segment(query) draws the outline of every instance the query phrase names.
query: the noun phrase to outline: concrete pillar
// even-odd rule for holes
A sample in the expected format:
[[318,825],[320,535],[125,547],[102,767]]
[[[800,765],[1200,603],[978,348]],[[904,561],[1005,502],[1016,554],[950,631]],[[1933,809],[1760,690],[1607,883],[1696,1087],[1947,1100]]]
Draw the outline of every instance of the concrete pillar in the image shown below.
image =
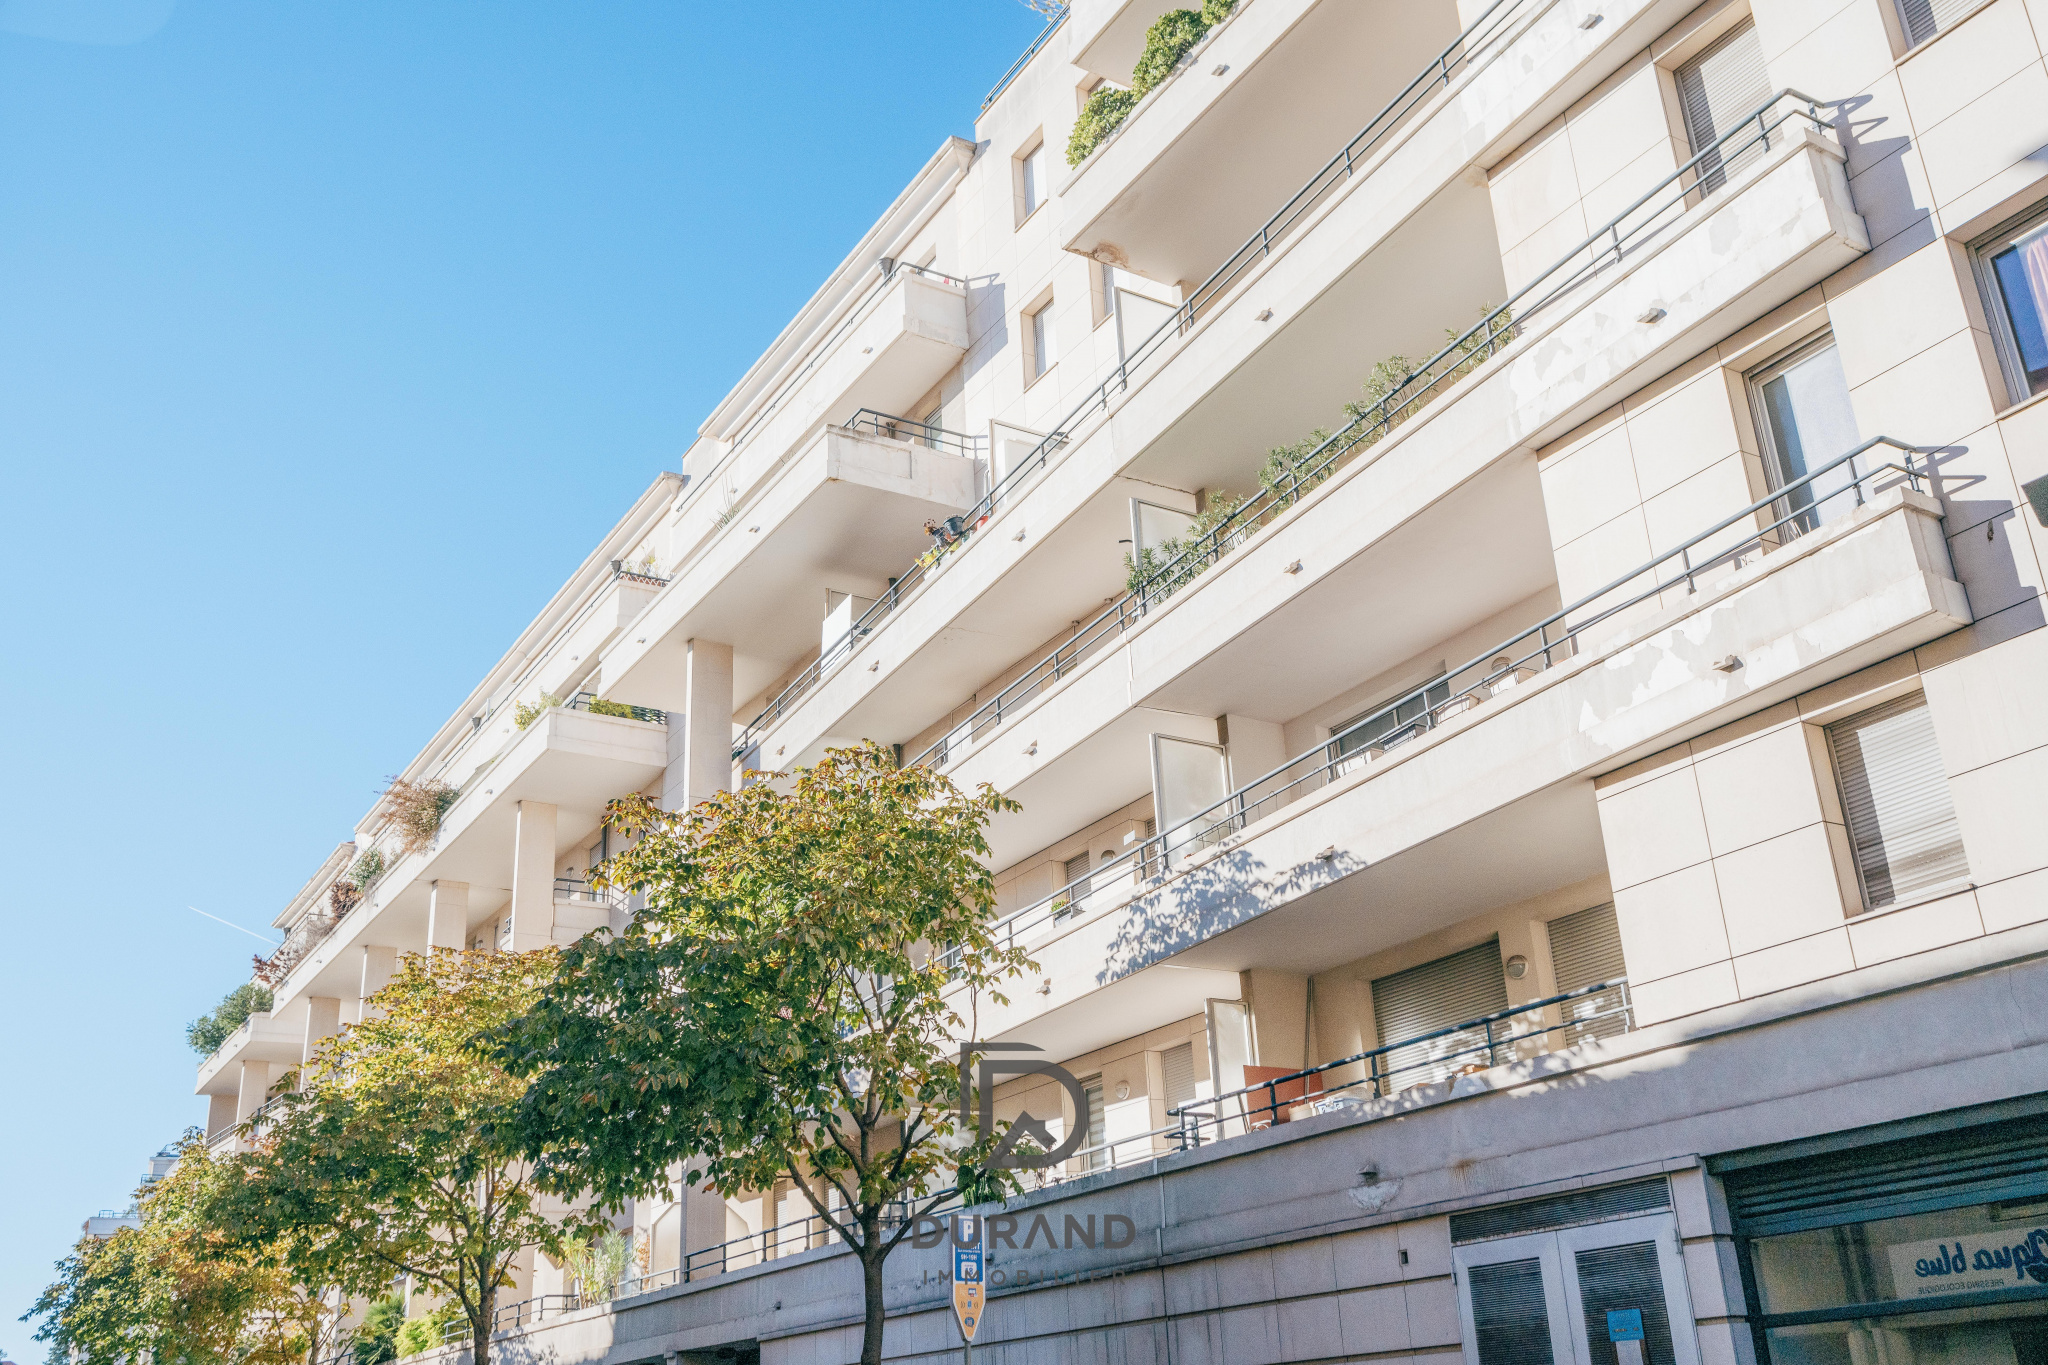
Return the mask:
[[206,1132],[209,1138],[237,1121],[237,1096],[232,1094],[209,1094]]
[[557,806],[547,803],[520,801],[517,808],[508,949],[517,952],[529,951],[553,944],[553,898],[557,821]]
[[1254,968],[1241,974],[1251,1024],[1253,1057],[1256,1065],[1301,1068],[1308,1066],[1307,1005],[1307,979],[1306,975]]
[[426,948],[429,952],[438,948],[461,950],[466,947],[469,892],[469,883],[437,880],[431,884]]
[[361,973],[356,1002],[356,1023],[376,1013],[368,1001],[391,980],[397,969],[397,951],[395,947],[366,945],[362,949]]
[[302,1048],[302,1061],[310,1061],[321,1042],[339,1031],[341,1000],[337,997],[308,997],[305,1029]]
[[663,807],[670,810],[685,810],[717,792],[730,789],[732,776],[733,648],[728,644],[693,639],[686,643],[685,706],[681,716],[672,712],[669,721],[669,765],[663,785]]
[[1247,716],[1229,714],[1219,718],[1219,732],[1226,751],[1229,783],[1233,791],[1239,789],[1281,765],[1287,758],[1283,729],[1280,724]]
[[235,1107],[235,1122],[245,1122],[267,1099],[273,1068],[271,1063],[258,1061],[242,1061],[240,1065],[239,1087]]

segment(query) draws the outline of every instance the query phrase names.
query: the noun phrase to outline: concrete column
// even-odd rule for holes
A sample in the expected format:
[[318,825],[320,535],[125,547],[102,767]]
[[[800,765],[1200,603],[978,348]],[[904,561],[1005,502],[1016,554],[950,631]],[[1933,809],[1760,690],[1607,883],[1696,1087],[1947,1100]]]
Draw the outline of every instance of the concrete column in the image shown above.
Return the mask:
[[239,1087],[234,1114],[236,1123],[246,1121],[266,1100],[272,1079],[273,1064],[257,1061],[243,1061],[240,1065]]
[[375,1014],[375,1008],[367,1002],[390,981],[397,971],[397,951],[395,947],[366,945],[362,949],[361,973],[356,1002],[357,1023]]
[[553,944],[553,894],[557,822],[557,807],[547,803],[520,801],[517,808],[511,904],[509,914],[512,927],[507,947],[514,952],[530,951]]
[[1251,1022],[1253,1056],[1256,1065],[1301,1068],[1307,1066],[1307,979],[1305,975],[1255,968],[1241,974]]
[[1240,788],[1280,766],[1288,758],[1282,725],[1246,716],[1230,714],[1219,718],[1219,731],[1225,746],[1228,769],[1228,779],[1233,790]]
[[237,1096],[230,1094],[209,1094],[206,1133],[210,1137],[237,1121]]
[[708,798],[714,792],[730,790],[732,774],[733,648],[728,644],[692,639],[686,645],[684,713],[670,715],[669,767],[663,785],[663,806],[670,810],[684,810]]
[[427,936],[427,951],[442,948],[461,950],[466,946],[469,892],[469,883],[437,880],[431,884]]
[[341,1002],[339,997],[308,997],[305,1029],[302,1050],[302,1061],[310,1061],[321,1042],[339,1031]]

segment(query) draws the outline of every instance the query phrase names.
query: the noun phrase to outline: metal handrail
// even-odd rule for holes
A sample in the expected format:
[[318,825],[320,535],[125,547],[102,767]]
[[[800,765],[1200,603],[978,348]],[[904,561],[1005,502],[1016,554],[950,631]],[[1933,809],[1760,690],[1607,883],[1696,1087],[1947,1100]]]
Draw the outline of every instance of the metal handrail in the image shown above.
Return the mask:
[[[1524,9],[1549,6],[1556,0],[1496,0],[1454,42],[1443,50],[1271,219],[1181,304],[1012,469],[1005,471],[982,500],[961,519],[964,537],[985,522],[1000,502],[1070,439],[1075,425],[1098,408],[1105,409],[1112,394],[1128,386],[1132,371],[1155,357],[1173,336],[1184,334],[1194,323],[1198,309],[1206,308],[1256,260],[1268,255],[1330,187],[1358,173],[1364,153],[1392,132],[1428,97],[1489,50]],[[765,728],[786,713],[830,668],[850,655],[852,645],[870,632],[953,546],[946,545],[927,550],[848,631],[838,642],[784,687],[745,728],[731,751],[735,761],[743,759]],[[1344,176],[1332,178],[1339,163]]]
[[[1380,1046],[1168,1110],[1178,1122],[1181,1151],[1202,1145],[1204,1127],[1220,1131],[1227,1125],[1241,1125],[1240,1134],[1288,1120],[1285,1111],[1304,1104],[1326,1103],[1367,1086],[1376,1098],[1428,1081],[1391,1082],[1424,1069],[1436,1073],[1428,1080],[1439,1081],[1501,1065],[1503,1048],[1511,1061],[1532,1051],[1523,1045],[1561,1031],[1595,1035],[1632,1031],[1634,1024],[1627,979],[1622,977],[1565,992]],[[1521,1016],[1585,1000],[1596,1007],[1588,1013],[1560,1011],[1557,1023],[1542,1022],[1521,1031],[1505,1026]],[[1306,1082],[1348,1066],[1367,1066],[1365,1077],[1310,1093]],[[1451,1042],[1454,1046],[1420,1059],[1394,1061],[1394,1054],[1438,1042]],[[1282,1088],[1300,1086],[1301,1095],[1282,1097]],[[1601,1027],[1609,1019],[1620,1025],[1609,1031]],[[1611,1005],[1599,998],[1612,994]],[[1480,1038],[1465,1043],[1476,1031]]]
[[991,89],[981,103],[980,110],[984,113],[1042,48],[1053,33],[1068,16],[1069,10],[1065,4],[1058,4],[1055,12],[1045,27],[1026,50],[1011,66]]
[[[1622,258],[1628,246],[1659,220],[1667,203],[1641,223],[1627,227],[1628,218],[1674,185],[1681,187],[1673,202],[1680,205],[1696,191],[1698,178],[1725,175],[1725,166],[1759,141],[1767,149],[1771,133],[1800,114],[1788,114],[1772,122],[1769,113],[1787,96],[1807,102],[1807,116],[1818,124],[1818,101],[1790,89],[1780,92],[1572,250],[1420,366],[1379,401],[1295,461],[1263,476],[1260,491],[1142,580],[992,699],[944,734],[911,762],[944,767],[957,747],[1000,724],[1003,711],[1015,709],[1067,673],[1104,640],[1127,629],[1333,475],[1345,457],[1375,443],[1440,392],[1508,346],[1530,316]],[[1599,247],[1593,257],[1529,304],[1523,302],[1588,250]],[[1731,150],[1724,145],[1740,137],[1745,141]]]
[[[1847,495],[1863,505],[1866,484],[1893,473],[1918,492],[1926,475],[1910,463],[1924,449],[1881,435],[1828,462],[1486,650],[1461,666],[1383,705],[1312,748],[1240,787],[1218,802],[994,923],[1008,947],[1039,926],[1089,911],[1089,897],[1162,878],[1186,852],[1212,847],[1312,784],[1323,785],[1377,761],[1387,753],[1489,699],[1507,694],[1542,670],[1576,656],[1580,635],[1636,605],[1679,588],[1693,594],[1701,576],[1724,564],[1737,567],[1749,556],[1764,554],[1823,523],[1825,505]],[[1858,475],[1854,462],[1880,445],[1902,452],[1907,463],[1884,462]],[[1740,540],[1709,548],[1728,529],[1767,513],[1776,514]],[[1851,479],[1842,487],[1816,493],[1825,477],[1846,467]],[[1609,603],[1604,600],[1626,590],[1624,599]]]
[[985,437],[951,431],[937,424],[885,413],[863,407],[841,426],[848,431],[866,431],[887,439],[919,443],[934,449],[949,449],[969,458],[981,458],[986,441]]
[[635,565],[619,559],[610,560],[610,566],[614,579],[627,579],[650,586],[661,587],[672,581],[673,575],[662,575],[654,571],[650,564]]
[[669,713],[657,708],[645,707],[601,699],[591,692],[581,691],[562,704],[562,709],[633,719],[656,724],[667,724]]
[[599,889],[584,879],[559,875],[554,880],[553,890],[556,898],[613,906],[623,906],[628,898],[616,888]]
[[[677,1267],[622,1278],[612,1298],[621,1299],[776,1259],[833,1243],[838,1234],[823,1216],[813,1212],[803,1217],[698,1250],[684,1252]],[[925,1209],[922,1217],[960,1208],[957,1190],[949,1188],[916,1198],[893,1201],[882,1222],[885,1227],[897,1226],[911,1218],[913,1208],[928,1199],[938,1201]]]

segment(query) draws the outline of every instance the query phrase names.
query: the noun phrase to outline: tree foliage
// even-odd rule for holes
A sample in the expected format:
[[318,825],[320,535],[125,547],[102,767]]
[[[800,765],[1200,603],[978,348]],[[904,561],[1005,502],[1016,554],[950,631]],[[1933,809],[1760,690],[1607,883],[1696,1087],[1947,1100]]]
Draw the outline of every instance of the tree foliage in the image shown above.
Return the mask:
[[105,1239],[83,1239],[58,1266],[59,1279],[45,1290],[28,1316],[44,1318],[35,1338],[50,1344],[52,1365],[128,1365],[146,1359],[153,1365],[294,1365],[315,1355],[329,1311],[317,1291],[242,1245],[224,1225],[220,1214],[246,1176],[238,1161],[213,1159],[196,1131],[180,1144],[179,1161],[169,1176],[139,1194],[140,1228],[124,1228]]
[[613,803],[608,819],[638,842],[599,869],[596,881],[645,893],[648,908],[619,939],[590,938],[563,951],[560,974],[529,1013],[507,1030],[501,1054],[512,1071],[533,1078],[518,1119],[528,1152],[552,1178],[612,1203],[664,1189],[673,1162],[728,1197],[790,1181],[860,1260],[868,1309],[862,1361],[881,1360],[882,1263],[911,1227],[887,1217],[898,1199],[926,1212],[956,1166],[984,1161],[991,1134],[970,1145],[956,1129],[958,1040],[971,1036],[971,1001],[1027,965],[1021,951],[1001,945],[989,927],[996,899],[982,831],[991,813],[1017,807],[987,787],[965,794],[930,769],[898,769],[887,752],[873,745],[831,751],[818,764],[672,814],[637,796]]
[[270,1010],[272,1003],[272,991],[257,982],[247,982],[229,992],[212,1012],[191,1022],[186,1029],[186,1037],[189,1045],[202,1056],[209,1056],[243,1024],[251,1013]]
[[524,1086],[471,1045],[526,1009],[554,968],[553,949],[521,954],[437,952],[403,959],[396,977],[369,1001],[375,1016],[328,1039],[280,1102],[249,1160],[252,1176],[237,1207],[240,1231],[253,1244],[277,1248],[281,1262],[305,1280],[336,1284],[352,1294],[379,1295],[402,1273],[457,1305],[471,1330],[476,1365],[488,1365],[490,1327],[499,1291],[519,1253],[532,1246],[558,1255],[570,1228],[507,1143],[507,1124]]

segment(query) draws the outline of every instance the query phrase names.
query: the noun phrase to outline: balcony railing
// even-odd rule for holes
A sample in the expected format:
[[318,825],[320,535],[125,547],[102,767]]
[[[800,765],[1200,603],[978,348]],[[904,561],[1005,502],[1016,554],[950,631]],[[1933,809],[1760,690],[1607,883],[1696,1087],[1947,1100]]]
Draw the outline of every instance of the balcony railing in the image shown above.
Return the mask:
[[[1577,1043],[1630,1031],[1634,1026],[1626,978],[1618,978],[1462,1022],[1170,1110],[1177,1148],[1185,1150],[1286,1122],[1302,1106],[1314,1113],[1341,1112],[1416,1085],[1439,1083]],[[1332,1083],[1332,1073],[1355,1066],[1363,1073],[1356,1078]]]
[[628,704],[599,698],[592,692],[579,692],[562,704],[564,709],[637,720],[657,724],[667,724],[667,712],[659,709]]
[[571,877],[557,877],[554,882],[554,899],[615,907],[624,905],[627,899],[624,894],[613,888],[596,888],[583,879]]
[[1025,51],[1010,67],[990,90],[981,103],[980,110],[985,112],[1040,50],[1069,14],[1068,5],[1053,0],[1048,23]]
[[609,563],[614,580],[622,579],[649,586],[662,587],[672,580],[672,575],[661,575],[652,562],[631,563],[623,560],[614,559]]
[[[1787,88],[1778,92],[1398,382],[1390,391],[1304,455],[1261,472],[1261,489],[1229,517],[1182,550],[1005,691],[1000,703],[1011,709],[1076,660],[1072,650],[1096,645],[1187,584],[1336,472],[1342,463],[1382,438],[1449,387],[1507,347],[1531,317],[1627,260],[1725,181],[1727,167],[1769,148],[1786,124],[1799,120],[1825,133],[1821,101]],[[1301,191],[1078,404],[958,522],[958,538],[927,551],[816,661],[799,674],[748,724],[734,745],[733,758],[741,761],[765,732],[853,651],[950,553],[957,552],[1003,503],[1073,438],[1083,420],[1106,411],[1114,396],[1128,388],[1134,372],[1152,362],[1258,260],[1265,258],[1333,187],[1357,173],[1368,154],[1431,95],[1499,43],[1514,21],[1543,0],[1496,0]],[[977,712],[919,758],[950,750],[990,724]],[[1787,100],[1805,107],[1784,110]]]
[[[1923,490],[1925,474],[1912,463],[1921,449],[1881,435],[1821,466],[1472,658],[1466,663],[1379,708],[1312,749],[1233,791],[1219,802],[1139,842],[1128,851],[1001,920],[995,926],[1012,947],[1045,926],[1108,907],[1116,897],[1137,894],[1191,856],[1240,835],[1252,822],[1328,784],[1373,765],[1444,722],[1511,692],[1544,670],[1577,656],[1582,636],[1626,611],[1670,592],[1694,593],[1705,576],[1731,571],[1864,504],[1880,484]],[[1898,452],[1903,461],[1875,462],[1865,457],[1882,447]],[[1729,532],[1748,523],[1749,532],[1728,539]]]
[[[1372,445],[1440,393],[1507,346],[1529,316],[1618,262],[1674,209],[1703,192],[1697,182],[1704,176],[1724,176],[1724,166],[1765,147],[1786,122],[1803,116],[1819,127],[1818,102],[1790,90],[1780,92],[1714,145],[1697,156],[1405,378],[1391,393],[1297,460],[1262,470],[1260,490],[1223,520],[1182,549],[1023,674],[911,761],[944,767],[955,754],[1062,677],[1251,538],[1337,471],[1351,456]],[[1788,97],[1805,102],[1808,109],[1780,115],[1776,107]]]
[[925,445],[930,448],[970,458],[981,458],[985,455],[986,438],[952,431],[933,423],[882,413],[872,409],[863,408],[843,425],[846,430],[873,434],[888,439]]

